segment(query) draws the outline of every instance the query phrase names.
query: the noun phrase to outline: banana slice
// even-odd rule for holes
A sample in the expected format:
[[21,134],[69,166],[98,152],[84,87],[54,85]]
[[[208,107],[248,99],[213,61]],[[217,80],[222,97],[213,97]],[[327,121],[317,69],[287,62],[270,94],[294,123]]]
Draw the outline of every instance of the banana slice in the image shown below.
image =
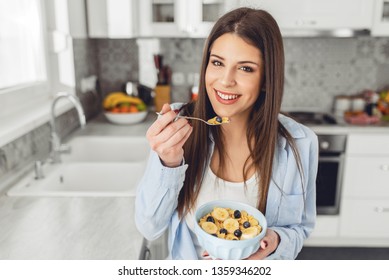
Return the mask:
[[233,234],[227,234],[226,238],[224,239],[229,240],[240,240]]
[[249,227],[249,228],[242,230],[241,240],[251,239],[251,238],[255,237],[259,233],[257,228],[255,227]]
[[212,211],[211,215],[216,219],[220,221],[225,221],[229,216],[229,215],[228,211],[224,208],[217,207]]
[[236,220],[232,218],[228,218],[223,222],[223,226],[227,231],[229,233],[233,234],[236,229],[239,229],[239,222]]
[[216,234],[217,232],[217,227],[214,223],[210,222],[203,222],[201,226],[204,231],[210,234]]
[[251,226],[255,226],[259,225],[258,221],[254,218],[252,217],[251,219],[250,217],[248,221],[250,222]]

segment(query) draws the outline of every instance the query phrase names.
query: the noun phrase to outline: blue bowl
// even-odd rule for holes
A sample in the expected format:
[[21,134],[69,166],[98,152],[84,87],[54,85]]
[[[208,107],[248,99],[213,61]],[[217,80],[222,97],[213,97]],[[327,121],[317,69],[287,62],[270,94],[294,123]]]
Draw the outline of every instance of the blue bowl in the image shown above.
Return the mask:
[[[244,259],[256,252],[259,248],[261,239],[265,236],[267,228],[267,222],[265,216],[257,209],[241,202],[224,200],[215,200],[207,203],[199,207],[196,212],[195,215],[194,231],[200,244],[208,253],[213,259],[224,259],[233,260]],[[201,218],[212,211],[215,207],[230,208],[236,210],[244,210],[250,215],[257,219],[263,230],[256,236],[250,239],[242,240],[227,240],[213,236],[202,229],[198,223]]]

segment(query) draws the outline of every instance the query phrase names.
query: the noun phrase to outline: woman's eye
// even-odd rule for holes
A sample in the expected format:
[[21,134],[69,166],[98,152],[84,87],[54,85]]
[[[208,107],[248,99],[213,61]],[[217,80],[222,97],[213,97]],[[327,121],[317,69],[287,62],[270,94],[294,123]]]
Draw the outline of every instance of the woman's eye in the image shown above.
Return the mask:
[[215,66],[220,66],[223,64],[221,62],[217,60],[214,60],[210,62]]
[[251,72],[254,70],[250,67],[246,66],[241,66],[240,69],[246,72]]

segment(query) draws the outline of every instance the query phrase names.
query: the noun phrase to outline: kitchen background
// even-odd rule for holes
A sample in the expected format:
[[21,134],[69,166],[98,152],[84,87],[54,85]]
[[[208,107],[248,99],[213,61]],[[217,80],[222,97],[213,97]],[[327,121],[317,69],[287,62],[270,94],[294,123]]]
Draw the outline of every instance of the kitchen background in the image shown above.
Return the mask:
[[[273,8],[279,5],[282,9],[280,20],[291,19],[293,33],[288,33],[288,22],[283,22],[285,58],[285,83],[283,105],[283,111],[310,111],[331,113],[335,97],[342,95],[351,96],[367,90],[377,91],[389,87],[389,0],[316,0],[292,0],[317,9],[308,15],[319,18],[324,14],[324,26],[332,32],[331,26],[339,27],[345,22],[352,22],[352,29],[371,28],[371,34],[356,33],[345,37],[337,37],[332,33],[324,33],[316,26],[319,33],[293,34],[303,23],[294,19],[303,15],[300,5],[293,5],[286,11],[282,0],[140,0],[35,0],[50,6],[60,5],[49,14],[67,15],[64,8],[68,4],[69,30],[49,19],[47,33],[58,39],[58,50],[49,51],[53,61],[66,52],[72,54],[70,73],[74,70],[75,92],[81,101],[88,123],[86,130],[80,130],[78,114],[74,109],[60,113],[55,122],[62,141],[103,137],[112,141],[116,136],[131,135],[125,143],[134,136],[143,136],[155,116],[151,112],[145,122],[134,125],[122,126],[110,124],[102,113],[102,99],[111,92],[122,91],[127,81],[140,82],[150,87],[155,86],[156,74],[152,54],[159,53],[164,57],[164,63],[172,68],[172,102],[187,102],[199,71],[206,27],[210,27],[215,7],[223,7],[227,3],[267,3]],[[29,124],[36,127],[24,126],[21,132],[5,133],[7,111],[0,111],[0,213],[0,258],[38,258],[36,252],[43,258],[137,258],[139,252],[133,248],[147,247],[133,224],[133,197],[17,197],[4,192],[10,187],[14,190],[17,177],[32,172],[36,160],[48,159],[51,147],[50,138],[51,131],[49,106],[53,101],[48,95],[44,121],[29,120]],[[389,210],[387,185],[388,179],[388,124],[360,125],[341,124],[337,125],[310,123],[319,137],[324,136],[323,148],[332,146],[329,135],[343,138],[342,150],[329,160],[325,158],[327,150],[319,154],[319,172],[329,170],[330,174],[323,172],[328,183],[317,184],[317,191],[325,189],[332,204],[322,203],[326,211],[319,213],[316,229],[299,258],[304,259],[359,259],[388,259],[388,227],[384,221],[388,218]],[[200,24],[177,30],[179,23],[172,23],[169,15],[166,23],[152,22],[153,5],[160,7],[179,5],[181,18],[187,25],[195,16]],[[139,172],[106,173],[108,164],[102,175],[115,180],[119,178],[129,186],[129,179],[134,179]],[[24,191],[35,188],[33,183],[46,181],[50,176],[45,172],[46,177],[40,181],[30,176],[27,184],[20,184]],[[96,90],[84,90],[87,77],[97,77]],[[118,152],[125,151],[132,155],[134,147],[144,157],[147,153],[133,143]],[[98,150],[110,154],[112,146],[110,142]],[[155,252],[163,251],[159,245],[166,244],[163,239],[156,242]],[[373,2],[383,9],[373,13]],[[92,176],[76,176],[96,179],[99,171]],[[340,204],[337,195],[339,189],[342,193]],[[83,181],[82,186],[96,186]],[[103,186],[117,186],[116,181]],[[139,20],[135,14],[140,11],[142,15]],[[323,250],[327,245],[332,246],[331,250]],[[46,164],[47,169],[55,165]],[[361,220],[367,226],[361,227]],[[205,11],[205,19],[200,16]],[[38,252],[39,247],[46,249]]]
[[[283,103],[283,108],[316,110],[326,112],[331,112],[335,96],[357,94],[367,89],[378,90],[388,85],[389,69],[389,38],[381,38],[364,36],[349,38],[285,38],[284,43],[286,64],[285,65],[285,87]],[[127,81],[137,81],[139,77],[138,45],[136,39],[74,39],[73,44],[76,81],[76,90],[80,93],[80,82],[82,78],[92,75],[99,77],[101,93],[104,97],[109,92],[121,90]],[[193,85],[193,75],[199,71],[204,39],[172,38],[160,38],[161,52],[164,56],[165,63],[171,66],[175,74],[180,73],[184,78],[182,85],[175,85],[173,79],[172,100],[183,102],[188,101],[190,97],[190,90]],[[47,155],[49,151],[49,145],[50,125],[46,124],[0,148],[0,178],[4,177],[7,173],[41,156]],[[65,137],[78,126],[78,119],[73,109],[59,118],[58,125],[61,136]],[[82,103],[88,119],[97,115],[101,109],[100,104],[93,94],[83,95]]]

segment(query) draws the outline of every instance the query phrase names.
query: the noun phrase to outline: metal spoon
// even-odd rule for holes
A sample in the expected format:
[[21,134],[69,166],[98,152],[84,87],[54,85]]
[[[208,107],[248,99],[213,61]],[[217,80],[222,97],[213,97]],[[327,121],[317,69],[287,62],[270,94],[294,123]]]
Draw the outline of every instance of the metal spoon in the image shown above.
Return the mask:
[[[227,122],[217,122],[215,123],[209,122],[215,118],[209,119],[211,120],[206,121],[202,119],[194,117],[182,116],[177,116],[175,119],[175,120],[179,118],[189,119],[193,120],[197,120],[202,122],[208,125],[219,125],[229,123],[229,118]],[[162,116],[162,114],[158,112],[156,112],[157,115]]]

